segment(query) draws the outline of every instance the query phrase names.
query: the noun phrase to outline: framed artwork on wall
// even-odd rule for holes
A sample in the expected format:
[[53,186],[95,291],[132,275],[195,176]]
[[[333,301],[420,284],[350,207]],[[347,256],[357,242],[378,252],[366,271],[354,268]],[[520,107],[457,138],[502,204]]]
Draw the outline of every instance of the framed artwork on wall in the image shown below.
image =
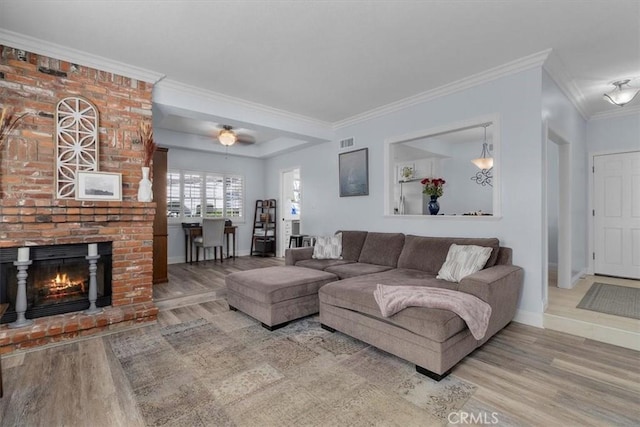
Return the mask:
[[76,178],[76,200],[109,201],[122,201],[122,173],[116,173],[78,171],[77,171]]
[[358,196],[369,195],[368,166],[368,148],[365,148],[339,154],[339,185],[340,197]]
[[402,181],[405,182],[414,179],[416,170],[415,163],[405,163],[397,165],[397,177],[398,181]]

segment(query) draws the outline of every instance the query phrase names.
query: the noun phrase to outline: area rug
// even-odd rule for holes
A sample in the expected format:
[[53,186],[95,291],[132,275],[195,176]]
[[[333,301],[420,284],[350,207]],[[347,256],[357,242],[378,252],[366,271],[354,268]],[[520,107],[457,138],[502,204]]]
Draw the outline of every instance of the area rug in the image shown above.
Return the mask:
[[321,329],[317,316],[303,319],[271,333],[243,313],[228,311],[206,319],[199,319],[165,327],[153,326],[109,337],[110,346],[130,383],[140,409],[148,425],[195,426],[354,426],[377,425],[418,426],[446,425],[449,414],[460,409],[476,390],[474,385],[450,375],[439,383],[415,372],[414,365],[338,332],[331,333]]
[[577,306],[577,308],[583,309],[630,318],[640,319],[640,288],[636,288],[600,283],[595,282],[590,288]]

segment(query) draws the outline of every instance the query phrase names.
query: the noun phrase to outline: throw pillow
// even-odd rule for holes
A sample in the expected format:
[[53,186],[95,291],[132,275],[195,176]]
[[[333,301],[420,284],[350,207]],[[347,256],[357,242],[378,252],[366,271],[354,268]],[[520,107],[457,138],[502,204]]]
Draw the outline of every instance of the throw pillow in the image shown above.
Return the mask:
[[342,259],[342,233],[339,233],[334,236],[326,237],[317,237],[313,253],[312,258],[317,259]]
[[451,244],[445,261],[438,273],[437,278],[453,282],[459,282],[461,279],[482,269],[491,255],[492,248],[473,245],[461,245]]

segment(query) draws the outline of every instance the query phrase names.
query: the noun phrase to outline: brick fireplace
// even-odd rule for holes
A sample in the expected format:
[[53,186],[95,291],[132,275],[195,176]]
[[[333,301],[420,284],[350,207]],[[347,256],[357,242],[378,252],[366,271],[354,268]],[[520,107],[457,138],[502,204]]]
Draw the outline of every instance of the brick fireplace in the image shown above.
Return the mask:
[[[141,177],[142,147],[137,138],[138,125],[151,117],[151,83],[133,79],[0,45],[0,106],[13,108],[17,113],[30,112],[10,136],[0,150],[0,248],[32,247],[47,245],[85,244],[99,242],[111,242],[111,303],[101,314],[87,315],[80,311],[36,318],[31,326],[12,329],[5,324],[0,325],[0,354],[113,329],[128,327],[138,323],[156,320],[157,310],[152,300],[153,222],[156,204],[136,202],[137,184]],[[82,201],[55,198],[55,162],[54,111],[58,100],[69,95],[79,95],[92,101],[99,110],[99,171],[122,173],[122,201]]]

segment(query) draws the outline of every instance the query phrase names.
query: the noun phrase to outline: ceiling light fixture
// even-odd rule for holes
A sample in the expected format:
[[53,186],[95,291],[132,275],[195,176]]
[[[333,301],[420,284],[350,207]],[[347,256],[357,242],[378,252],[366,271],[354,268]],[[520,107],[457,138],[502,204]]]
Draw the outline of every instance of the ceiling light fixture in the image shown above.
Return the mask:
[[232,126],[224,125],[222,131],[221,129],[218,135],[218,139],[221,144],[228,147],[234,144],[237,140],[236,134],[232,130]]
[[471,160],[472,163],[476,165],[479,169],[486,170],[493,168],[493,159],[491,156],[488,146],[486,134],[487,127],[491,124],[487,123],[482,125],[484,128],[484,139],[483,141],[481,157]]
[[617,81],[612,83],[616,88],[612,91],[603,95],[604,99],[611,103],[615,105],[621,106],[625,105],[634,99],[640,91],[640,89],[631,87],[627,84],[631,81],[628,79]]

